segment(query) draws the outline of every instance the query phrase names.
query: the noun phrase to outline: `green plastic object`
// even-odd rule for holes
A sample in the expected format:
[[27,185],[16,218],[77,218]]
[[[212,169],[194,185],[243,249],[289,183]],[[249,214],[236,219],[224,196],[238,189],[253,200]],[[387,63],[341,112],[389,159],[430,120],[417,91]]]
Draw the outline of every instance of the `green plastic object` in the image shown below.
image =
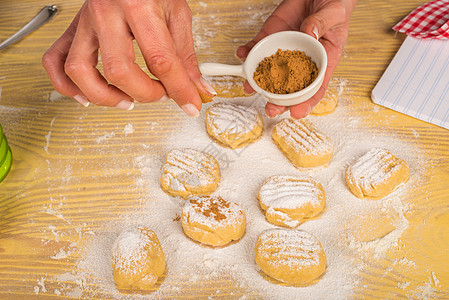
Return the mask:
[[5,136],[1,133],[0,134],[0,164],[1,166],[6,158],[7,153],[9,149],[9,147],[6,140]]
[[0,183],[6,177],[9,172],[11,168],[12,162],[12,154],[7,142],[6,138],[2,131],[1,124],[0,127]]
[[10,149],[9,148],[4,162],[0,167],[0,182],[2,182],[9,172],[12,164],[12,154]]

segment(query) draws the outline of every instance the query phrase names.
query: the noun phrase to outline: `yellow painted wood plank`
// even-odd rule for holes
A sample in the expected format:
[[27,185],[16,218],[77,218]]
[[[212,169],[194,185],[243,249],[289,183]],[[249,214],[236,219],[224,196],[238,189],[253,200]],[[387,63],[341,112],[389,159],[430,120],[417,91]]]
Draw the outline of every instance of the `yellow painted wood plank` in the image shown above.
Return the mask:
[[[152,193],[151,189],[134,185],[140,173],[131,162],[145,152],[138,146],[146,145],[145,153],[159,154],[165,146],[164,141],[179,129],[182,112],[173,104],[138,104],[132,113],[91,106],[88,111],[67,97],[50,100],[53,89],[40,62],[42,54],[65,29],[81,5],[83,1],[69,0],[59,4],[61,12],[49,23],[20,42],[0,53],[0,120],[14,155],[13,171],[0,186],[0,297],[20,299],[37,297],[34,289],[41,278],[45,278],[46,292],[39,290],[39,296],[56,297],[55,291],[66,285],[63,295],[80,287],[73,277],[57,277],[75,272],[83,247],[90,243],[89,232],[107,232],[107,223],[137,216],[146,204],[135,200]],[[431,164],[417,186],[407,192],[410,209],[406,215],[409,225],[396,248],[390,250],[386,258],[359,257],[361,279],[354,289],[354,299],[422,298],[427,290],[440,299],[449,298],[449,274],[447,267],[449,248],[449,132],[443,129],[374,105],[370,100],[371,91],[403,41],[405,36],[395,34],[390,28],[423,1],[391,1],[368,0],[359,2],[352,16],[348,42],[341,61],[334,74],[334,79],[346,81],[344,95],[348,118],[357,118],[358,124],[379,136],[399,138],[402,142],[415,145]],[[258,1],[191,0],[190,4],[193,14],[193,30],[199,62],[207,61],[237,64],[235,49],[252,38],[279,1],[264,0]],[[213,281],[189,282],[183,273],[168,278],[179,290],[164,297],[171,298],[216,296],[223,299],[245,295],[249,298],[261,297],[228,277]],[[0,9],[0,41],[22,26],[46,3],[36,0],[2,1]],[[239,78],[215,78],[212,83],[222,97],[244,96]],[[118,294],[92,282],[85,283],[85,297],[96,299],[116,298]],[[125,148],[127,157],[115,165],[110,161]],[[116,134],[106,147],[97,141],[112,132]],[[131,121],[135,130],[133,136],[126,136],[122,129]],[[65,259],[52,259],[62,249],[71,252]],[[64,173],[70,165],[71,182],[64,182]],[[137,56],[137,64],[145,66],[142,56]],[[404,258],[414,262],[408,264]]]

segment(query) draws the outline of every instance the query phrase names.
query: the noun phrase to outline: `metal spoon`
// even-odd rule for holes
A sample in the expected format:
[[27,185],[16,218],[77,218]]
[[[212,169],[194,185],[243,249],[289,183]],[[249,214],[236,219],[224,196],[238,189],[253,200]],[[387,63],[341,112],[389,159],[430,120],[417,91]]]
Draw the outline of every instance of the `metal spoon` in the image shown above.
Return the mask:
[[48,21],[57,13],[58,9],[56,5],[48,5],[43,8],[40,11],[32,20],[17,32],[9,38],[0,44],[0,51],[13,43],[14,43],[21,39],[30,33],[37,29]]

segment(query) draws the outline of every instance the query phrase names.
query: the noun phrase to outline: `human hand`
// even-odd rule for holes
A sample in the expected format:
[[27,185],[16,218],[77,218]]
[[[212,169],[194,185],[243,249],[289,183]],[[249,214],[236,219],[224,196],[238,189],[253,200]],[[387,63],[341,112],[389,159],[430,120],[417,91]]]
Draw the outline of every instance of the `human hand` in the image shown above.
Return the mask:
[[[317,93],[308,100],[302,103],[293,106],[287,107],[276,105],[268,102],[265,108],[266,115],[273,118],[289,109],[291,117],[297,119],[302,118],[308,115],[316,104],[324,97],[331,76],[339,61],[348,36],[349,18],[357,0],[306,0],[302,1],[294,0],[284,0],[264,23],[261,29],[254,39],[237,49],[237,56],[244,60],[254,45],[263,38],[269,35],[280,31],[293,30],[300,31],[310,35],[320,41],[326,50],[328,58],[328,63],[323,83]],[[244,84],[244,90],[249,93],[255,92],[246,81]]]
[[[216,94],[212,87],[203,79],[199,70],[192,38],[192,17],[190,9],[184,0],[86,0],[76,17],[66,31],[43,56],[42,62],[55,88],[59,93],[73,98],[85,106],[91,102],[97,105],[111,106],[131,110],[134,106],[134,100],[141,102],[151,102],[172,99],[191,117],[198,116],[201,109],[201,101],[198,91],[211,96]],[[149,70],[158,80],[153,80],[136,64],[133,43],[135,38]],[[97,68],[100,48],[104,73],[104,77]]]

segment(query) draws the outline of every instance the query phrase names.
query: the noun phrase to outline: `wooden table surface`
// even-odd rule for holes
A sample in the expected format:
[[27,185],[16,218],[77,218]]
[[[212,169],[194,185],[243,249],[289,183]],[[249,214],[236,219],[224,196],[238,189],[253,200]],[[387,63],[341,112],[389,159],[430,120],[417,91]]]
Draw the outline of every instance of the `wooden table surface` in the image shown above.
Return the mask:
[[[95,281],[77,282],[74,276],[62,278],[61,274],[76,274],[80,259],[94,236],[107,232],[106,224],[138,214],[142,207],[142,195],[152,191],[134,184],[141,171],[130,162],[143,153],[155,153],[164,146],[164,141],[179,129],[182,112],[173,104],[155,104],[139,105],[131,112],[92,106],[86,109],[74,101],[56,94],[41,65],[41,55],[66,28],[82,3],[77,0],[55,1],[60,10],[56,17],[40,29],[14,45],[0,52],[0,121],[14,156],[12,171],[0,185],[0,298],[28,299],[34,297],[52,297],[115,298],[121,296],[119,292],[96,291]],[[384,259],[361,264],[350,298],[432,298],[449,299],[449,131],[375,105],[370,100],[371,91],[404,39],[404,35],[396,35],[390,28],[423,1],[404,1],[360,0],[352,16],[349,38],[341,61],[333,76],[345,82],[345,115],[376,134],[385,136],[394,135],[420,150],[427,165],[419,181],[402,201],[411,205],[406,215],[408,227],[401,236],[397,247]],[[239,63],[234,55],[235,49],[253,36],[278,2],[270,0],[227,1],[221,0],[192,1],[188,2],[193,12],[195,41],[199,62],[214,61],[226,63]],[[48,3],[38,0],[0,1],[0,40],[6,39]],[[228,279],[199,285],[191,280],[183,285],[175,296],[204,297],[216,295],[216,290],[226,290],[222,298],[244,296],[256,298],[264,297]],[[227,78],[213,83],[222,97],[242,96],[240,81]],[[407,268],[394,262],[403,257],[413,262],[414,268]],[[127,134],[122,129],[131,123],[135,133]],[[108,137],[107,146],[100,142]],[[144,64],[138,56],[138,64]]]

